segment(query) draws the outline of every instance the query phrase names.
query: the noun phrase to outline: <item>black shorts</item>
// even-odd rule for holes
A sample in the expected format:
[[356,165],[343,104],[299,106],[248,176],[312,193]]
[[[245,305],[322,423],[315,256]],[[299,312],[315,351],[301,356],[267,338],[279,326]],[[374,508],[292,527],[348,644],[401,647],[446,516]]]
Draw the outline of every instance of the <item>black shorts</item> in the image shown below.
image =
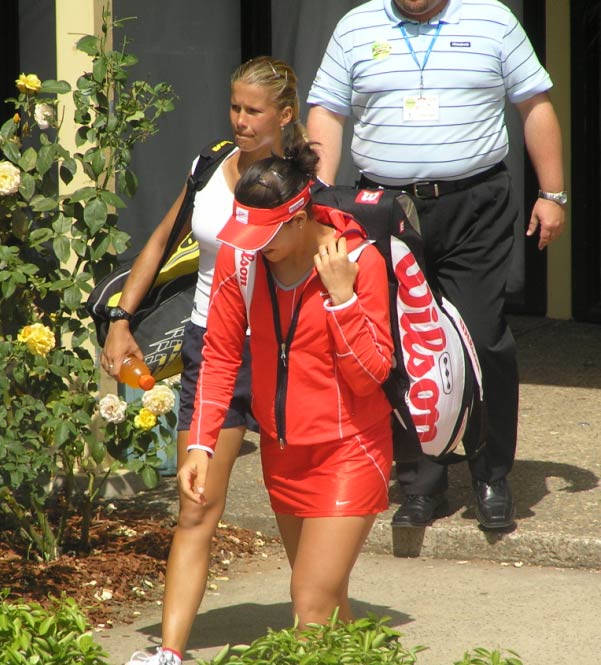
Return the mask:
[[[197,383],[200,366],[204,335],[207,329],[188,321],[185,327],[182,346],[182,352],[183,370],[181,376],[180,404],[177,431],[189,431],[193,414]],[[256,432],[258,431],[258,425],[251,413],[251,374],[249,341],[247,337],[243,351],[243,360],[238,373],[231,402],[224,421],[223,428],[231,428],[241,426]]]

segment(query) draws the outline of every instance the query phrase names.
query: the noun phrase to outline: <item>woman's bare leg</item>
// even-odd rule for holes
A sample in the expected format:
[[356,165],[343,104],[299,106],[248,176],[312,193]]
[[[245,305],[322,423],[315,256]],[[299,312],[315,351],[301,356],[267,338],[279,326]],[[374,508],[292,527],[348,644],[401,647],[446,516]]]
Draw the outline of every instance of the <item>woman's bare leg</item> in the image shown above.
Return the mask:
[[[207,505],[203,507],[187,499],[180,493],[180,504],[178,520],[172,542],[167,565],[162,618],[162,646],[183,653],[195,618],[206,588],[210,559],[210,551],[212,539],[224,510],[230,474],[243,440],[245,427],[223,429],[217,442],[215,455],[211,461],[206,486]],[[188,432],[178,432],[178,466],[187,454]]]
[[353,619],[348,597],[348,588],[351,571],[373,524],[376,515],[340,517],[300,518],[288,515],[275,514],[292,572],[290,588],[294,615],[298,616],[300,630],[310,623],[325,623],[336,607],[340,608],[339,618],[345,622]]

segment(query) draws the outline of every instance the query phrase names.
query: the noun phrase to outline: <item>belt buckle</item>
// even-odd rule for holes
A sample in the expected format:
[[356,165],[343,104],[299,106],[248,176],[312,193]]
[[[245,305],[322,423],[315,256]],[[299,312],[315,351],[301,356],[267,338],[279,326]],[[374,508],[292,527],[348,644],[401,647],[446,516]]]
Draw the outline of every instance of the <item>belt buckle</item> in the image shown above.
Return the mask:
[[[430,198],[437,198],[440,196],[438,184],[439,183],[426,181],[424,182],[418,182],[413,184],[412,187],[413,195],[417,198],[423,199]],[[426,187],[426,190],[422,194],[420,190]]]

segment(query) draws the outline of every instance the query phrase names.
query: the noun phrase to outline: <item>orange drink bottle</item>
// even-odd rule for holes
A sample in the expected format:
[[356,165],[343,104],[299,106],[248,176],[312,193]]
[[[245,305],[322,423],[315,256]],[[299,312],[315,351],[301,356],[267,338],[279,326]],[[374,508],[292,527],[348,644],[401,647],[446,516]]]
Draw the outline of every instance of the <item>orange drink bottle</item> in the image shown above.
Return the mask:
[[127,385],[133,388],[139,388],[145,390],[150,390],[155,384],[155,380],[146,364],[135,356],[129,355],[124,358],[118,377],[118,381]]

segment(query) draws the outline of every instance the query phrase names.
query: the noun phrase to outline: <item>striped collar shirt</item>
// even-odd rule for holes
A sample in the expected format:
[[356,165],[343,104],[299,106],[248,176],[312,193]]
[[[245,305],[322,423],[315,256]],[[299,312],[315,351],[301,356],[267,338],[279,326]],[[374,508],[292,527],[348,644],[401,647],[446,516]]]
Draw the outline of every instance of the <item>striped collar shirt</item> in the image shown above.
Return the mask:
[[[424,24],[402,17],[393,0],[371,0],[347,13],[335,28],[308,97],[308,103],[352,118],[354,131],[351,149],[354,163],[367,177],[382,184],[397,185],[423,180],[464,178],[485,170],[503,160],[508,151],[508,139],[504,116],[505,100],[518,103],[552,87],[549,75],[541,65],[524,30],[509,8],[497,0],[450,0],[442,11]],[[406,113],[406,108],[420,96],[432,100],[436,108],[424,118]]]

